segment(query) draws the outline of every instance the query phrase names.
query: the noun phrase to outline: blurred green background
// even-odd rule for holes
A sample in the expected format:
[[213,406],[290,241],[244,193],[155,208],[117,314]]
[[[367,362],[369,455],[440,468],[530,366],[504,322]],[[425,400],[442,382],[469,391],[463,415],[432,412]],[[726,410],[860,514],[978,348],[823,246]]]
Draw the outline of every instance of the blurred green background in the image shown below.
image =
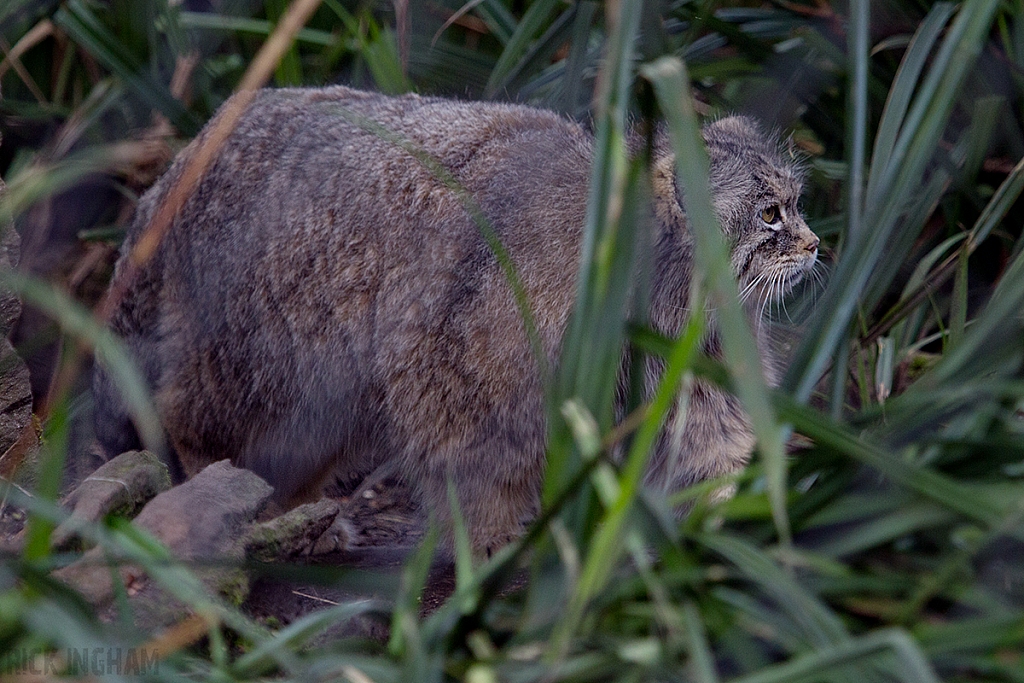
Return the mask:
[[[1024,206],[1017,200],[1024,183],[1024,0],[796,2],[517,0],[360,2],[324,0],[276,66],[271,86],[345,84],[376,90],[524,102],[581,120],[606,141],[595,163],[604,169],[625,158],[613,134],[646,116],[666,116],[684,145],[695,119],[744,112],[777,131],[809,170],[803,212],[822,242],[823,277],[809,281],[773,314],[792,363],[781,388],[769,394],[727,358],[723,366],[680,360],[678,371],[726,377],[758,416],[759,451],[732,501],[711,509],[699,503],[682,524],[667,521],[666,506],[631,487],[630,466],[586,458],[586,423],[552,414],[551,472],[544,492],[552,514],[523,545],[482,568],[459,563],[456,599],[425,618],[415,608],[426,559],[411,559],[397,603],[384,609],[394,625],[388,646],[360,640],[316,641],[343,609],[287,629],[251,622],[236,606],[222,605],[200,646],[172,650],[157,677],[238,680],[271,675],[309,679],[341,673],[350,680],[585,681],[1024,681]],[[53,369],[69,357],[73,313],[98,303],[137,199],[228,96],[289,4],[286,0],[4,0],[0,6],[0,173],[9,186],[0,206],[0,226],[11,219],[22,237],[21,272],[78,302],[45,313],[29,308],[13,336],[30,364],[36,406],[73,405],[87,381],[51,397]],[[153,635],[102,622],[44,576],[61,557],[0,557],[0,661],[27,647],[81,647],[80,643],[137,645]],[[567,343],[556,400],[579,399],[585,413],[605,414],[600,390],[589,395],[578,371],[613,379],[624,334],[645,350],[675,359],[681,344],[629,327],[622,307],[592,283],[582,281],[577,324]],[[592,216],[594,240],[639,245],[642,225],[605,225]],[[96,533],[113,555],[130,545],[131,534],[116,525]],[[592,187],[597,207],[621,200],[631,185]],[[629,263],[595,250],[620,286],[629,283]],[[511,593],[499,590],[517,565],[529,588]],[[610,312],[621,326],[603,336],[600,312]],[[696,159],[684,158],[679,175],[694,179]],[[346,574],[334,572],[321,580],[344,583]]]

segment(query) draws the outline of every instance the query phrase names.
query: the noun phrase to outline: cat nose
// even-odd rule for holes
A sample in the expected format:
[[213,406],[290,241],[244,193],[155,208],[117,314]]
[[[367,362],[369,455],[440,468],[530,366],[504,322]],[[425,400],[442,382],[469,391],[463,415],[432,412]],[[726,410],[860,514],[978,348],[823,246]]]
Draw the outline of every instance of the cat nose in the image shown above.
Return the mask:
[[810,240],[806,242],[805,246],[805,250],[812,252],[816,251],[819,245],[820,241],[817,236],[813,236]]

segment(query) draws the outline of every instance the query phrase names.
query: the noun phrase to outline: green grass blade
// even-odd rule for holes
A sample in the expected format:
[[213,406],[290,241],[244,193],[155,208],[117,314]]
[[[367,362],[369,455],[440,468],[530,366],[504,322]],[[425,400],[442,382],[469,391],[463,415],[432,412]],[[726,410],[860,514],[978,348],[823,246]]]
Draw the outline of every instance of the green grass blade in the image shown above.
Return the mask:
[[1002,511],[974,494],[972,490],[932,470],[915,466],[904,460],[867,443],[812,409],[802,406],[786,395],[777,392],[775,402],[782,418],[793,424],[795,431],[814,440],[818,447],[835,450],[872,467],[896,483],[905,486],[950,509],[989,526],[994,526],[1000,523],[1003,517]]
[[939,679],[923,654],[919,646],[905,631],[898,629],[880,629],[857,639],[824,647],[812,653],[800,656],[788,662],[767,667],[759,672],[731,679],[729,683],[798,683],[822,680],[823,673],[869,658],[876,658],[879,654],[890,652],[894,654],[900,680],[910,683],[939,683]]
[[[929,152],[934,149],[956,100],[956,96],[985,42],[999,3],[995,0],[970,0],[962,5],[936,54],[907,114],[906,119],[895,141],[887,164],[881,167],[878,186],[880,193],[885,191],[896,177],[905,174],[908,168],[913,168],[928,161],[921,152],[922,148]],[[866,198],[869,203],[879,199],[879,193],[869,193]]]
[[570,116],[575,116],[580,103],[580,97],[584,76],[584,69],[588,66],[586,57],[588,51],[590,35],[595,13],[598,8],[597,3],[587,0],[580,0],[574,22],[571,44],[565,65],[565,70],[562,78],[563,88],[559,105],[559,110]]
[[413,87],[404,72],[394,32],[387,28],[378,27],[375,23],[371,23],[367,37],[362,42],[362,54],[377,86],[381,92],[388,94],[400,94],[411,91]]
[[534,73],[541,70],[548,64],[555,53],[564,46],[574,29],[574,21],[579,5],[574,4],[559,15],[544,32],[529,48],[519,61],[509,71],[502,81],[495,86],[496,90],[505,93],[510,96],[518,92],[521,88]]
[[849,119],[847,136],[849,143],[849,174],[847,186],[848,208],[848,218],[847,239],[858,239],[863,229],[862,219],[864,186],[864,171],[868,107],[869,36],[870,4],[868,0],[852,0],[850,4],[849,57],[852,64],[852,76],[848,99],[848,109],[852,114]]
[[987,238],[993,229],[1002,221],[1006,214],[1024,189],[1024,159],[1022,159],[1013,168],[1001,184],[978,218],[970,233],[971,251]]
[[557,653],[567,647],[569,638],[575,630],[587,604],[605,588],[621,554],[625,525],[640,487],[648,458],[666,417],[678,394],[683,375],[691,368],[704,332],[702,309],[698,305],[673,349],[656,395],[642,424],[634,439],[608,508],[601,520],[600,527],[589,550],[579,581],[571,598],[566,618],[561,621],[553,639]]
[[434,669],[433,674],[437,676],[441,673],[430,665],[430,655],[425,646],[419,618],[420,599],[428,578],[431,564],[439,538],[438,527],[430,520],[427,536],[403,569],[400,590],[392,617],[391,633],[388,648],[391,654],[403,660],[408,674],[412,674],[411,680],[415,680],[417,671],[426,676],[428,671]]
[[957,347],[963,338],[967,321],[968,273],[968,261],[969,251],[960,249],[950,304],[949,332],[947,349]]
[[[795,354],[784,384],[802,401],[806,401],[831,358],[842,343],[861,296],[870,278],[893,278],[893,273],[876,272],[875,265],[890,243],[898,219],[908,205],[912,204],[926,168],[932,158],[955,102],[957,94],[984,43],[998,4],[997,0],[967,0],[952,25],[900,132],[888,165],[880,171],[877,194],[870,193],[871,177],[866,198],[865,224],[873,225],[873,231],[843,255],[836,272]],[[900,236],[909,239],[919,226],[903,226]]]
[[880,120],[873,150],[867,195],[873,197],[878,195],[878,185],[883,169],[888,166],[892,150],[904,121],[917,83],[935,44],[953,13],[955,8],[952,3],[940,2],[934,5],[915,33],[900,64],[893,82]]
[[34,164],[21,171],[7,184],[0,203],[0,226],[10,225],[14,218],[28,209],[34,204],[71,187],[90,174],[112,170],[111,160],[101,148],[78,153],[51,165]]
[[641,226],[630,225],[622,217],[630,170],[626,147],[626,115],[633,76],[632,42],[638,29],[640,0],[624,2],[609,43],[605,67],[599,78],[599,105],[586,219],[583,231],[576,300],[564,341],[558,372],[553,390],[549,420],[549,453],[542,494],[542,505],[548,506],[559,497],[580,467],[578,454],[574,454],[572,436],[559,412],[566,400],[579,399],[604,431],[610,427],[624,339],[627,297],[634,279],[634,259]]
[[[41,468],[35,490],[35,494],[40,500],[54,502],[59,498],[68,443],[68,401],[66,397],[53,407],[43,433],[43,450],[41,456]],[[55,525],[51,520],[37,515],[31,515],[26,526],[25,535],[24,556],[26,560],[36,560],[47,557],[50,553],[50,538]]]
[[[913,308],[925,298],[922,294],[935,291],[944,280],[940,280],[941,268],[939,273],[932,272],[939,260],[946,256],[950,250],[968,237],[965,232],[948,238],[933,248],[918,262],[903,288],[899,302],[885,314],[876,326],[868,335],[868,341],[873,340],[875,331],[882,334],[892,328],[896,330],[892,335],[898,338],[902,336],[898,328],[905,323],[896,323],[911,313]],[[909,341],[905,340],[901,346],[909,345]]]
[[311,613],[293,622],[247,651],[231,664],[231,670],[234,675],[247,678],[270,674],[284,660],[293,659],[297,650],[307,645],[308,641],[330,627],[353,619],[361,615],[382,610],[384,605],[377,601],[366,599],[334,606]]
[[981,314],[973,319],[971,329],[965,336],[962,343],[945,355],[936,367],[909,391],[930,389],[945,385],[968,381],[974,377],[978,363],[989,357],[989,349],[1006,343],[1008,336],[1014,336],[1019,340],[1021,327],[1020,312],[1024,306],[1024,254],[1019,254],[1010,263],[996,287],[989,302]]
[[839,617],[783,570],[761,550],[740,538],[722,533],[700,535],[696,540],[732,563],[751,581],[758,585],[775,603],[777,607],[785,613],[798,625],[806,642],[822,647],[848,640],[850,636]]
[[[500,0],[483,0],[476,3],[476,12],[486,24],[494,36],[502,46],[507,46],[518,26],[515,18]],[[474,0],[468,0],[467,4],[474,2]]]
[[541,31],[557,8],[561,4],[561,0],[536,0],[529,8],[518,24],[514,33],[508,41],[491,74],[484,92],[485,98],[493,98],[500,95],[510,76],[514,73],[529,50],[531,44]]
[[[9,29],[13,28],[18,24],[32,25],[40,17],[47,15],[60,4],[58,0],[6,0],[0,7],[0,36],[6,37]],[[10,43],[16,42],[10,39]]]
[[904,288],[901,298],[897,305],[890,309],[868,334],[869,342],[878,334],[882,334],[904,317],[930,293],[936,291],[953,273],[958,258],[955,254],[945,259],[929,277],[929,271],[951,246],[962,240],[967,239],[965,247],[968,253],[973,253],[1003,219],[1024,189],[1024,158],[1011,171],[998,188],[979,216],[969,233],[956,235],[949,238],[936,247],[919,262]]
[[[213,13],[182,11],[178,16],[178,22],[181,28],[228,32],[247,33],[264,37],[269,36],[273,28],[273,24],[267,20],[245,17],[228,16]],[[296,35],[296,41],[325,47],[335,45],[338,40],[338,36],[329,32],[310,28],[303,28]]]
[[443,38],[433,43],[423,36],[415,33],[411,36],[409,60],[409,77],[416,83],[427,83],[441,91],[454,92],[479,92],[483,90],[494,64],[496,60],[490,54],[472,50],[462,45],[449,42]]
[[720,680],[716,670],[713,656],[699,611],[693,602],[686,602],[683,607],[683,616],[687,631],[687,641],[697,683],[716,683]]
[[54,15],[54,22],[67,32],[68,36],[119,77],[149,105],[163,113],[185,135],[195,135],[199,129],[199,120],[172,96],[166,86],[155,81],[137,59],[99,20],[81,0],[71,0]]
[[[301,85],[303,81],[302,74],[302,68],[297,47],[294,40],[281,57],[275,69],[275,84],[280,87]],[[276,26],[287,10],[290,0],[264,0],[264,4],[268,17]]]
[[146,383],[133,360],[120,340],[87,310],[51,285],[15,271],[0,271],[0,283],[16,292],[26,302],[41,310],[54,320],[66,333],[91,346],[98,360],[103,363],[115,384],[119,388],[132,415],[134,423],[146,448],[158,453],[164,452],[163,431]]
[[[896,230],[875,266],[877,274],[892,274],[898,272],[914,248],[920,228],[926,225],[930,217],[934,215],[944,194],[948,191],[953,174],[965,179],[974,177],[989,146],[995,121],[1002,103],[1002,98],[984,97],[974,102],[971,124],[950,152],[938,151],[940,158],[929,178],[910,201],[910,205],[900,219],[902,229]],[[862,292],[861,305],[867,311],[884,297],[892,279],[891,275],[876,275]]]
[[1006,615],[965,619],[957,622],[937,623],[922,623],[914,632],[926,652],[933,656],[940,656],[972,650],[986,652],[1002,647],[1012,648],[1019,647],[1024,640],[1024,615],[1012,612]]
[[899,509],[877,518],[848,528],[839,537],[829,540],[816,548],[817,552],[832,557],[839,557],[865,551],[873,547],[892,541],[921,529],[926,529],[950,524],[957,520],[957,516],[949,509],[930,504],[904,504]]

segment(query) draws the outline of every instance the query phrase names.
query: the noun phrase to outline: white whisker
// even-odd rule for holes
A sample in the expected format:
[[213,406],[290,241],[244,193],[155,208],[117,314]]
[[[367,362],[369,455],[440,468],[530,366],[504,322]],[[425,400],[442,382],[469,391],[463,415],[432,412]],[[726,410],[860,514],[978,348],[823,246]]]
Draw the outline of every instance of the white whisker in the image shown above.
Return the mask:
[[754,291],[755,287],[766,277],[766,273],[761,273],[753,280],[745,286],[739,294],[739,300],[741,303],[745,302]]
[[769,279],[768,286],[765,291],[764,299],[761,306],[758,318],[758,333],[760,334],[762,324],[765,317],[765,312],[771,300],[773,291],[774,273],[769,271],[772,277]]
[[788,321],[792,324],[793,320],[789,313],[785,303],[786,293],[782,290],[784,285],[785,277],[780,280],[780,297],[779,301],[782,313],[784,313]]

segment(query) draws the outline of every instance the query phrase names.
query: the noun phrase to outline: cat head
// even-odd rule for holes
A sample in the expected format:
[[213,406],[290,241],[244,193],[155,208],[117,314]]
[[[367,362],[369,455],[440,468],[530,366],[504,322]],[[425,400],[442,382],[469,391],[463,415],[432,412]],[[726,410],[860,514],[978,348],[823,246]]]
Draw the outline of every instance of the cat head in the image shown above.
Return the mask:
[[740,116],[731,116],[706,125],[702,131],[710,158],[709,181],[714,206],[723,230],[731,246],[731,262],[738,279],[742,299],[760,305],[780,299],[811,270],[817,258],[819,240],[806,224],[798,209],[804,175],[797,160],[763,132],[755,120]]

